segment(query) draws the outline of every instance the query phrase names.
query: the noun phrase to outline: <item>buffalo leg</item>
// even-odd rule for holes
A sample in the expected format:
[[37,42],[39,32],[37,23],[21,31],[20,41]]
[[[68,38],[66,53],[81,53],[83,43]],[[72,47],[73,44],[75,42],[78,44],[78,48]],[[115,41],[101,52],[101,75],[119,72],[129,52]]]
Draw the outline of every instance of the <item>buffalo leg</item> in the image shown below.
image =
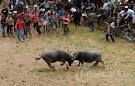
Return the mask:
[[65,64],[65,60],[64,62],[63,60],[61,66],[63,66]]
[[66,63],[62,63],[61,66],[62,66]]
[[66,69],[68,70],[69,69],[69,65],[67,63],[66,65]]
[[55,71],[54,66],[51,65],[51,63],[47,63],[50,69],[53,69],[51,70]]
[[78,68],[80,66],[81,62],[79,60]]
[[82,64],[84,64],[83,60],[81,63]]
[[69,68],[69,66],[67,64],[66,67],[67,71]]
[[79,61],[78,67],[79,66],[81,65],[79,64],[84,64],[84,62],[83,61]]
[[97,66],[98,65],[98,61],[96,61],[93,66]]

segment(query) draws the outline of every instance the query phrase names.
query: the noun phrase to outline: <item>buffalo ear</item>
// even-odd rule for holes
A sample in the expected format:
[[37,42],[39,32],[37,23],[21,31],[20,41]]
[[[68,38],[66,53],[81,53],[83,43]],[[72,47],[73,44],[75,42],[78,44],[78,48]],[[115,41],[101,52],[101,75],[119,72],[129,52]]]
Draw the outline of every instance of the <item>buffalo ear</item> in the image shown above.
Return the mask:
[[69,53],[69,49],[68,48],[67,53]]
[[68,49],[67,52],[69,54],[71,54],[73,52]]
[[68,53],[71,54],[73,52],[71,51]]

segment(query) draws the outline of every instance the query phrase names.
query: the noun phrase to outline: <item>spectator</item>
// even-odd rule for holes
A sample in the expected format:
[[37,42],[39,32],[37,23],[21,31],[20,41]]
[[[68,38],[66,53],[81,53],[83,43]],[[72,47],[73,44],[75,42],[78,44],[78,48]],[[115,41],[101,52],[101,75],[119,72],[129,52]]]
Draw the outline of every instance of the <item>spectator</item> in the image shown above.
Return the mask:
[[14,21],[14,32],[16,30],[15,26],[18,19],[18,15],[16,10],[15,12],[14,10],[13,15],[12,17]]
[[6,33],[7,25],[5,16],[2,16],[1,21],[2,34],[2,37],[5,37]]
[[25,39],[24,34],[24,22],[22,18],[20,18],[17,20],[16,27],[16,32],[17,42],[22,41],[24,42]]
[[32,38],[31,30],[30,25],[31,27],[31,23],[32,21],[30,16],[29,13],[26,17],[25,22],[25,32],[26,38],[27,38],[29,34]]
[[41,35],[41,28],[43,23],[41,17],[39,17],[38,25],[36,31],[37,29],[38,34]]
[[63,26],[62,22],[63,23],[62,21],[64,20],[62,20],[65,14],[64,8],[63,7],[58,11],[59,21],[59,27],[61,27],[61,24]]
[[44,14],[43,19],[43,23],[44,33],[47,29],[48,19],[48,15],[47,10]]
[[133,10],[128,8],[128,6],[125,6],[126,17],[123,19],[126,20],[130,23],[131,23],[133,15],[134,15],[134,11]]
[[90,32],[94,31],[94,19],[92,18],[96,15],[93,13],[91,13],[89,14],[87,20],[88,18],[88,23],[89,31],[92,31]]
[[81,19],[81,15],[82,13],[78,11],[77,11],[75,12],[74,12],[73,16],[73,20],[74,24],[77,29],[79,28]]
[[49,13],[48,22],[48,26],[47,30],[48,32],[53,29],[54,30],[55,29],[54,25],[55,27],[55,19],[52,13]]
[[36,30],[38,26],[39,16],[37,13],[34,13],[32,19],[33,17],[33,23],[35,31]]
[[55,13],[52,15],[54,15],[54,19],[55,21],[54,20],[56,30],[58,27],[58,16],[57,12],[53,12]]
[[64,34],[68,34],[69,30],[68,25],[70,22],[70,20],[67,16],[66,14],[65,17],[63,19],[63,29],[64,27],[63,31],[64,29]]
[[8,11],[9,12],[7,7],[4,6],[4,7],[1,12],[2,16],[4,15],[5,17],[6,19],[8,15]]
[[14,21],[12,17],[11,16],[10,14],[6,19],[7,26],[7,30],[8,36],[12,36],[11,35],[13,36],[13,32],[11,31],[13,31]]
[[106,36],[106,41],[109,41],[109,36],[111,38],[112,42],[115,42],[114,37],[115,30],[116,24],[116,22],[111,22],[113,23],[108,23],[107,31]]

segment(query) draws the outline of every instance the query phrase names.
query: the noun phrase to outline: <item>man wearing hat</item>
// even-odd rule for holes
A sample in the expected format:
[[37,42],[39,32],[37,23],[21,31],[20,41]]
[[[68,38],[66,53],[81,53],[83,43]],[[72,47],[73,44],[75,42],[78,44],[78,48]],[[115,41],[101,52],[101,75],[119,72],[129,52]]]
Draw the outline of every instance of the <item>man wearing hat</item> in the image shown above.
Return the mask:
[[124,19],[125,20],[127,20],[127,22],[131,22],[132,20],[133,14],[134,16],[134,11],[133,10],[128,8],[128,6],[125,6],[125,10],[126,16]]
[[125,6],[125,9],[126,17],[123,19],[126,20],[128,24],[128,27],[125,31],[125,38],[130,42],[132,42],[133,41],[133,37],[131,25],[132,23],[132,19],[134,15],[134,12],[131,8],[130,10],[128,6]]
[[7,17],[9,12],[7,7],[5,6],[3,6],[3,10],[2,8],[1,14],[5,16],[6,19]]

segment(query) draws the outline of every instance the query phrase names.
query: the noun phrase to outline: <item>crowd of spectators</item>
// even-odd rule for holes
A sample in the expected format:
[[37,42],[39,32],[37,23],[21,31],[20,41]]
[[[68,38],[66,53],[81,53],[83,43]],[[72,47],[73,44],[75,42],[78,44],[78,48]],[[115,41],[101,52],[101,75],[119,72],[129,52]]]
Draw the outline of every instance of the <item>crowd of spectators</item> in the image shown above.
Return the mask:
[[77,0],[73,0],[75,1],[70,0],[66,1],[67,0],[36,0],[32,1],[26,0],[15,0],[7,2],[5,0],[2,2],[1,21],[1,26],[2,36],[3,38],[8,37],[16,37],[18,43],[20,41],[25,41],[26,38],[32,37],[33,32],[32,29],[37,32],[38,35],[42,35],[46,32],[55,31],[60,28],[63,28],[63,32],[65,36],[66,35],[70,32],[69,24],[72,23],[74,24],[76,29],[80,29],[81,27],[79,26],[84,25],[88,26],[88,31],[91,32],[95,31],[95,29],[101,26],[103,26],[102,30],[106,33],[105,35],[106,41],[109,41],[109,37],[111,38],[112,42],[115,42],[115,37],[120,36],[124,38],[129,42],[133,42],[134,41],[135,23],[135,4],[134,0],[83,0],[85,1]]

